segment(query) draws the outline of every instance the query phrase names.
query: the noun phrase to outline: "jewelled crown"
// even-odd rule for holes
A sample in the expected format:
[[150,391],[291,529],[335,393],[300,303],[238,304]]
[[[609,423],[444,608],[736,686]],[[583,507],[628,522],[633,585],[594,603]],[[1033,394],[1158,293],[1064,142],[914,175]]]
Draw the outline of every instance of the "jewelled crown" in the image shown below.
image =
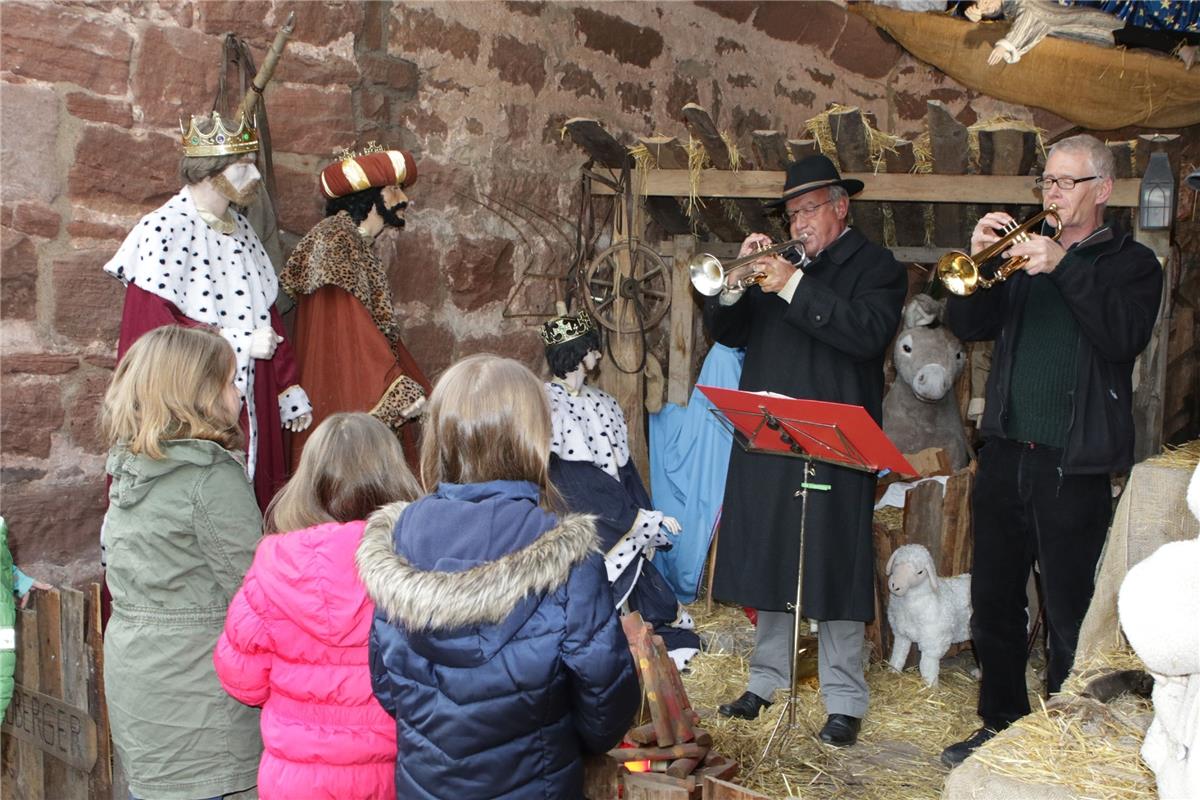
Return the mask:
[[581,311],[574,315],[566,315],[557,317],[542,325],[540,332],[541,337],[545,345],[561,344],[580,337],[594,330],[595,326],[591,318],[586,311]]
[[[243,114],[238,113],[236,129],[230,130],[225,124],[218,111],[213,111],[210,117],[192,115],[187,131],[182,133],[182,143],[185,157],[205,157],[252,153],[257,152],[259,145],[257,131],[255,127],[247,122]],[[208,133],[200,133],[196,123],[211,120],[211,127]],[[180,127],[183,132],[182,121]]]

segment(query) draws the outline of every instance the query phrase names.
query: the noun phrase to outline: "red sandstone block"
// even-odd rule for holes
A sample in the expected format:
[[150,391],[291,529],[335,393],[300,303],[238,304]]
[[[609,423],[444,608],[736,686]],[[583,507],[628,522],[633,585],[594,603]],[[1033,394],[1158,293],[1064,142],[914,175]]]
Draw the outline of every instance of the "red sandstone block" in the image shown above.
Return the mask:
[[81,344],[90,344],[97,341],[114,345],[117,340],[125,290],[121,282],[103,272],[101,268],[116,249],[115,244],[112,248],[84,250],[56,260],[51,267],[55,291],[54,296],[53,324],[56,332]]
[[[191,29],[147,27],[139,42],[137,66],[132,77],[133,95],[137,104],[144,110],[146,123],[176,128],[181,119],[188,119],[193,114],[204,114],[208,112],[217,89],[219,76],[214,66],[221,62],[221,39]],[[240,88],[236,99],[240,101]]]
[[0,8],[0,48],[4,51],[5,69],[15,74],[52,82],[65,81],[105,94],[123,95],[127,86],[133,39],[129,34],[103,17],[75,12],[75,8],[62,3],[27,4],[6,2]]
[[[0,382],[2,389],[4,412],[0,417],[0,446],[6,455],[46,458],[51,454],[51,434],[59,430],[65,418],[58,381],[47,378],[18,375],[6,375]],[[6,493],[5,517],[8,515],[8,498]]]
[[35,320],[36,316],[37,282],[37,255],[32,241],[26,236],[4,226],[0,231],[0,317],[7,319]]

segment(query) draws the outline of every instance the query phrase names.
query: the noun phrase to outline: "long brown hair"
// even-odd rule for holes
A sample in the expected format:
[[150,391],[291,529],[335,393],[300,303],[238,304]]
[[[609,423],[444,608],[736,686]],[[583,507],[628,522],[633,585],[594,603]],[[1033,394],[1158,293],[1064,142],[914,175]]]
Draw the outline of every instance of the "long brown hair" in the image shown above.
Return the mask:
[[306,442],[295,474],[271,501],[266,512],[266,531],[272,533],[297,530],[329,522],[347,522],[364,519],[382,505],[401,500],[413,500],[420,494],[420,488],[406,463],[402,448],[396,437],[384,423],[367,413],[339,413],[330,416],[321,423]]
[[243,440],[236,414],[231,415],[223,400],[223,394],[236,365],[233,349],[220,335],[206,328],[188,328],[172,325],[157,328],[142,335],[129,349],[115,371],[102,403],[102,428],[110,446],[123,442],[132,453],[159,459],[164,456],[160,446],[165,441],[190,438],[214,441],[230,451],[239,448]]
[[450,367],[437,382],[430,397],[421,450],[420,468],[422,482],[426,491],[433,491],[439,483],[475,483],[496,480],[530,481],[539,487],[543,506],[555,510],[562,504],[549,479],[549,462],[552,428],[549,406],[542,382],[525,366],[511,359],[484,353],[464,358]]

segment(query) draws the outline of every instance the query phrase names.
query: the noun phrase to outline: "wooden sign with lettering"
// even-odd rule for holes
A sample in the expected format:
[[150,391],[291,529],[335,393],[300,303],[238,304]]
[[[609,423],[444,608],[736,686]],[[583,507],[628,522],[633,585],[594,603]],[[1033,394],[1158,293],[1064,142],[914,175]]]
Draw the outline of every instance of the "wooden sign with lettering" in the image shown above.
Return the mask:
[[97,758],[97,736],[96,725],[85,710],[73,707],[45,694],[27,689],[16,683],[10,705],[0,730],[16,738],[34,745],[40,750],[73,767],[89,772]]

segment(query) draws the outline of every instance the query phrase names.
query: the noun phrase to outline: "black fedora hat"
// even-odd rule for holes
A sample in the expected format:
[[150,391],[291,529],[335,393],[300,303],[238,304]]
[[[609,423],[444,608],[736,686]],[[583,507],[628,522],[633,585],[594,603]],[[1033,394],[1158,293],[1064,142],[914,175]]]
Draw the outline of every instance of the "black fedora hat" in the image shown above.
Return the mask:
[[788,166],[784,189],[780,199],[766,203],[766,207],[776,207],[784,205],[790,199],[827,186],[842,186],[851,197],[865,188],[863,182],[853,179],[845,180],[841,178],[836,168],[830,159],[823,155],[818,154],[809,156]]

